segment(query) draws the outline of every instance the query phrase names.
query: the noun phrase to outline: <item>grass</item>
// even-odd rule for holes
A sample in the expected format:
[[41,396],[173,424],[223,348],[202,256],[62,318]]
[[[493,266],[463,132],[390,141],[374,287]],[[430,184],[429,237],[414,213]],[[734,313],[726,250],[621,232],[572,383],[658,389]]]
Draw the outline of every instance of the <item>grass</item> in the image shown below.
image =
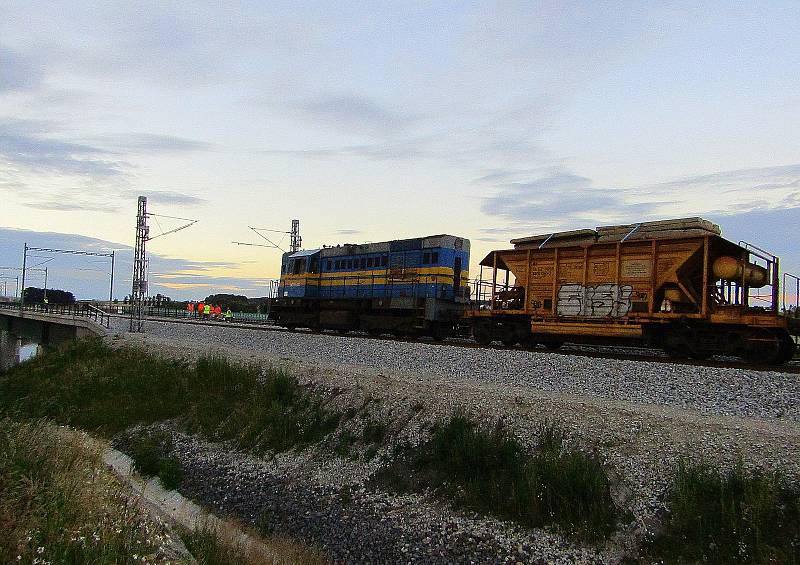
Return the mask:
[[615,526],[617,511],[611,497],[609,479],[597,459],[579,452],[562,449],[562,433],[553,425],[542,428],[543,440],[538,450],[531,454],[499,423],[490,429],[483,429],[463,415],[458,414],[436,426],[429,441],[415,449],[404,449],[380,476],[382,482],[401,491],[435,490],[460,506],[512,520],[529,527],[557,526],[560,530],[588,541],[602,539],[612,532]]
[[682,461],[678,465],[668,499],[669,513],[662,531],[649,548],[651,555],[658,559],[676,563],[697,562],[716,564],[740,563],[753,564],[781,563],[792,564],[800,563],[800,487],[795,483],[791,483],[779,474],[745,470],[741,462],[725,473],[705,465],[693,465]]
[[3,419],[0,423],[0,530],[0,562],[87,564],[131,563],[133,555],[148,557],[148,561],[163,562],[164,556],[158,548],[169,539],[163,527],[149,520],[125,494],[118,482],[102,464],[98,453],[88,449],[78,434],[42,422],[24,423]]
[[165,432],[149,431],[143,434],[132,437],[127,450],[134,463],[134,470],[144,476],[158,476],[163,486],[167,489],[173,490],[178,488],[183,477],[183,471],[178,460],[174,457],[168,455],[174,447],[171,436]]
[[233,440],[241,449],[283,451],[316,442],[337,428],[340,416],[326,410],[315,396],[282,371],[231,362],[223,358],[203,357],[194,366],[181,361],[158,358],[141,349],[129,348],[112,349],[99,340],[81,340],[12,369],[0,382],[0,413],[25,418],[49,418],[57,422],[78,427],[109,437],[135,424],[148,424],[180,417],[190,431],[200,433],[211,440]]
[[270,536],[264,540],[252,532],[248,532],[248,536],[257,543],[246,544],[239,533],[238,528],[222,527],[216,529],[208,526],[202,526],[181,535],[181,539],[200,565],[275,565],[279,563],[290,563],[294,565],[322,565],[328,562],[321,552],[314,547],[301,545],[282,536]]

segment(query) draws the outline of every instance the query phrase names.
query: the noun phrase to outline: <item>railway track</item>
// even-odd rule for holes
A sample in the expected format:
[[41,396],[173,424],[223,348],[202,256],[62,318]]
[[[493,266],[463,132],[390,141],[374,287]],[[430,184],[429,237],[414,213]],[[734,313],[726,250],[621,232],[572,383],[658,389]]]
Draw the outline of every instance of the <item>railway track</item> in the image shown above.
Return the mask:
[[[731,368],[796,374],[800,374],[800,357],[796,356],[793,360],[783,366],[751,364],[735,360],[719,359],[699,360],[674,358],[667,356],[662,350],[630,346],[612,346],[573,344],[567,343],[558,350],[549,350],[543,347],[527,348],[516,346],[509,347],[500,344],[480,345],[467,338],[449,338],[445,340],[434,340],[430,338],[421,338],[417,339],[387,335],[374,336],[361,332],[342,332],[331,330],[316,331],[301,329],[292,330],[271,324],[256,322],[232,322],[206,321],[194,319],[165,317],[146,317],[148,321],[182,324],[203,325],[217,327],[226,327],[259,331],[268,331],[314,335],[332,335],[350,338],[415,343],[424,343],[476,349],[531,351],[556,355],[573,355],[596,358],[654,362],[667,364],[719,368]],[[128,316],[111,314],[112,318],[128,319]]]

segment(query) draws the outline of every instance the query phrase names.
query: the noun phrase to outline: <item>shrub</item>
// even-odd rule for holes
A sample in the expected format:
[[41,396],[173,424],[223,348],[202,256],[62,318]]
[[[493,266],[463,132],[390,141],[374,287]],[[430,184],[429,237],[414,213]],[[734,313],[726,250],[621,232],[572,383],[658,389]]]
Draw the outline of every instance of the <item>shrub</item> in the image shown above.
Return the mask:
[[381,480],[400,490],[413,491],[432,488],[464,507],[510,519],[527,526],[537,527],[555,525],[588,541],[605,537],[614,529],[617,511],[611,497],[608,477],[597,460],[578,451],[563,451],[561,444],[562,433],[554,427],[543,429],[543,448],[531,454],[499,423],[489,429],[482,428],[462,414],[456,414],[448,422],[437,424],[429,441],[415,449],[406,449],[379,475]]
[[745,470],[742,461],[725,473],[705,465],[696,465],[681,461],[678,465],[668,499],[669,512],[662,531],[650,547],[650,554],[674,562],[698,561],[721,564],[734,563],[800,563],[800,489],[779,474]]

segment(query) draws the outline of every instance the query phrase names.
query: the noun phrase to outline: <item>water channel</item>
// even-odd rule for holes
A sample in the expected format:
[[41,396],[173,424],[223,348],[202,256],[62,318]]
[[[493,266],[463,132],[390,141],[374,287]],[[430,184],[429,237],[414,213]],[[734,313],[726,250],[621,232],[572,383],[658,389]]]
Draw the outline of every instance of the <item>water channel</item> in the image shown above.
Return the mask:
[[21,337],[4,330],[0,330],[0,374],[8,370],[19,363],[29,360],[42,352],[43,348],[36,340],[26,337]]

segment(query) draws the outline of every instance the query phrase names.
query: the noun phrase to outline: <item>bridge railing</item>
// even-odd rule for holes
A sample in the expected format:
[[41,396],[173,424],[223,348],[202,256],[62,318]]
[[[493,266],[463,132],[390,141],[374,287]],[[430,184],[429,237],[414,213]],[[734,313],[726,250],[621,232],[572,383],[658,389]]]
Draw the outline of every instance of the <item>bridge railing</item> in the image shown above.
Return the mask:
[[91,319],[100,325],[106,328],[110,328],[110,318],[109,314],[98,308],[89,304],[45,304],[39,303],[31,304],[27,304],[21,307],[19,303],[12,303],[0,302],[0,309],[22,311],[57,315],[68,317],[79,317]]
[[[207,318],[195,311],[190,313],[185,307],[159,306],[145,306],[143,312],[144,317],[152,318],[167,318],[195,320],[200,320],[209,319],[213,321],[224,321],[224,309],[220,316],[210,316]],[[263,324],[272,324],[268,313],[232,312],[232,322],[242,323]],[[114,305],[111,311],[112,315],[121,316],[128,316],[132,307],[126,304],[124,305]]]

